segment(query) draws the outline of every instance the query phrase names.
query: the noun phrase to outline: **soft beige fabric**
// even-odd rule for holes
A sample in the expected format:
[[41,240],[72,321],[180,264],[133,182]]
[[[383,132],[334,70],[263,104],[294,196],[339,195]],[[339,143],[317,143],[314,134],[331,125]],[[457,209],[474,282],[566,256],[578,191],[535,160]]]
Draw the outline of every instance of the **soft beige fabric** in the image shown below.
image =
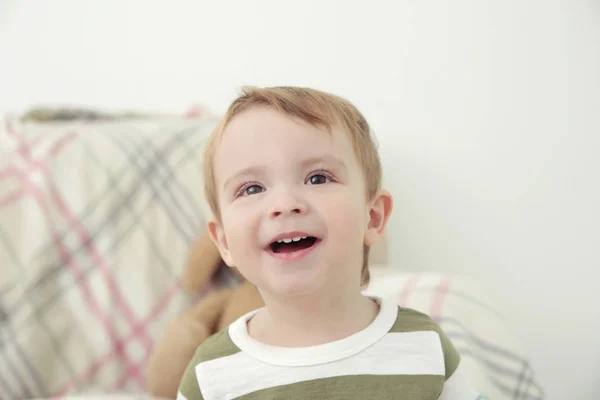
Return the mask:
[[[8,118],[0,127],[0,343],[0,399],[23,398],[93,389],[140,390],[145,386],[143,371],[154,340],[164,330],[164,323],[190,306],[195,299],[181,289],[180,279],[191,241],[204,232],[205,222],[197,204],[203,200],[203,190],[197,183],[201,174],[201,148],[215,124],[214,120],[173,118],[122,122],[85,122],[25,123]],[[197,295],[202,296],[211,286],[207,286]]]

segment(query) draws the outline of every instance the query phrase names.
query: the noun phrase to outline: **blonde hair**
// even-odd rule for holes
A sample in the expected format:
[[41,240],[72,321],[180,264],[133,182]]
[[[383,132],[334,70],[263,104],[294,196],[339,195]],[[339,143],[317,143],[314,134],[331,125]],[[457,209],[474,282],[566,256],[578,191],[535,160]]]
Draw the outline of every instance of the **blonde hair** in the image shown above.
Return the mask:
[[[350,136],[358,162],[363,172],[366,185],[366,196],[369,200],[373,198],[381,187],[381,164],[376,144],[366,119],[353,104],[342,98],[332,94],[308,88],[283,86],[264,88],[249,87],[243,88],[241,95],[234,100],[206,144],[204,158],[204,184],[205,196],[215,218],[220,221],[220,214],[216,189],[215,175],[213,167],[215,155],[225,128],[234,117],[244,111],[257,106],[266,106],[291,116],[299,118],[313,125],[324,126],[330,133],[334,126],[339,124]],[[369,281],[370,276],[368,268],[369,246],[364,245],[363,252],[363,264],[361,274],[361,284],[366,285]]]

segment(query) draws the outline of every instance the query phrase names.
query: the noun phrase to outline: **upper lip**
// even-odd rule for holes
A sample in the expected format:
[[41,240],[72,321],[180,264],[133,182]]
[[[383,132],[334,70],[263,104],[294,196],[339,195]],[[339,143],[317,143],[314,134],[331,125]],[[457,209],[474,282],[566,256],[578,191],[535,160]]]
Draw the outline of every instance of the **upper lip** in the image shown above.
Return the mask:
[[286,232],[278,235],[271,239],[267,244],[267,246],[268,246],[280,240],[297,238],[298,237],[302,238],[309,237],[317,237],[313,235],[302,231],[294,231],[292,232]]

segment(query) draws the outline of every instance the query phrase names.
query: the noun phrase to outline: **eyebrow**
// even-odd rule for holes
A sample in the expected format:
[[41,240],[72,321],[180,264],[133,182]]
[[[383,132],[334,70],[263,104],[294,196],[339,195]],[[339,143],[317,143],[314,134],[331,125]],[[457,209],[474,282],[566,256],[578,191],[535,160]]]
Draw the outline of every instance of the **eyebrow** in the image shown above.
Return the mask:
[[[315,165],[324,164],[327,166],[331,166],[345,172],[347,169],[344,162],[336,157],[329,155],[311,157],[303,160],[301,164],[304,169]],[[223,186],[224,190],[228,188],[233,182],[244,176],[255,176],[264,173],[264,167],[258,166],[251,166],[236,172],[225,180]]]
[[251,166],[238,171],[229,177],[224,181],[223,187],[224,191],[232,182],[237,180],[241,177],[246,176],[253,176],[258,175],[264,172],[264,168],[256,166]]
[[321,156],[313,157],[307,159],[302,162],[302,167],[309,167],[318,164],[324,164],[328,166],[332,166],[341,170],[346,171],[346,166],[344,162],[336,157],[331,155],[325,155]]

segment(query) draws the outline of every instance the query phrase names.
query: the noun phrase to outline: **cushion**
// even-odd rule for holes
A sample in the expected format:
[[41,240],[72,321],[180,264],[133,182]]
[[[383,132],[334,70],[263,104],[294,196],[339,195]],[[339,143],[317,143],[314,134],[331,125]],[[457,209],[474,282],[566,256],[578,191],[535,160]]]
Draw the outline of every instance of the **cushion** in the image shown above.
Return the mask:
[[[204,200],[201,182],[201,151],[206,138],[217,122],[214,118],[143,118],[88,121],[82,120],[41,123],[6,117],[0,129],[0,301],[0,399],[32,398],[94,390],[136,391],[145,388],[143,371],[154,340],[163,328],[165,321],[187,308],[195,299],[181,290],[181,275],[190,242],[204,230],[205,221],[198,205]],[[230,284],[232,278],[224,267],[216,280],[197,295],[202,297],[216,286]]]
[[544,393],[534,377],[534,371],[523,348],[514,331],[501,311],[500,303],[478,282],[465,277],[447,275],[439,273],[410,273],[392,265],[388,264],[371,267],[371,283],[364,293],[368,295],[395,298],[399,305],[417,310],[428,315],[437,322],[451,340],[461,356],[461,360],[467,368],[470,381],[485,398],[497,400],[527,399],[531,400],[544,398]]

